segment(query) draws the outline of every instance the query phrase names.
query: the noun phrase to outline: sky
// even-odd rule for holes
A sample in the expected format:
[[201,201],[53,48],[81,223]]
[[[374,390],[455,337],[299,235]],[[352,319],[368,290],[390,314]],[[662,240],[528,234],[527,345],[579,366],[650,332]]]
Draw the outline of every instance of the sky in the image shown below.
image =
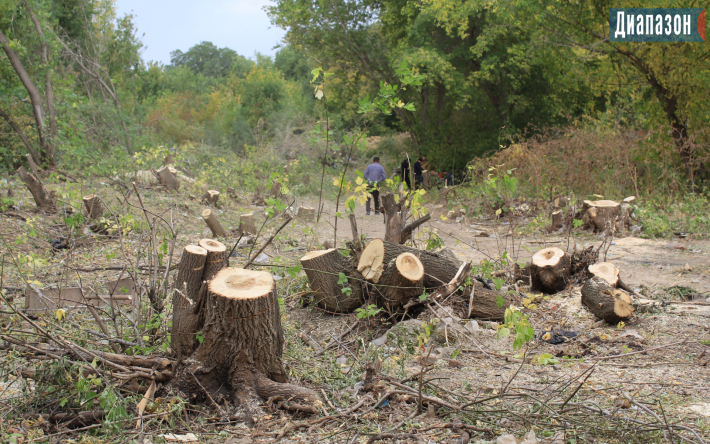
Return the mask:
[[202,41],[209,41],[219,47],[227,47],[248,58],[252,58],[256,52],[271,55],[275,54],[274,46],[278,45],[285,34],[284,30],[271,25],[263,6],[274,3],[268,0],[116,0],[117,17],[121,17],[132,12],[137,29],[137,34],[144,44],[143,57],[145,61],[158,61],[166,64],[170,64],[170,52],[179,49],[184,52]]

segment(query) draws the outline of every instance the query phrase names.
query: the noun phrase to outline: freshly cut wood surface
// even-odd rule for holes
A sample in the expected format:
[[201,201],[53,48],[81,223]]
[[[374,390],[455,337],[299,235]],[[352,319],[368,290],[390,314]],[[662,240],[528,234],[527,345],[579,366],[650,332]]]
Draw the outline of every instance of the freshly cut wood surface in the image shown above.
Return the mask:
[[249,234],[256,235],[257,233],[254,218],[254,213],[248,213],[240,215],[240,221],[239,230],[241,234]]
[[598,277],[593,277],[586,281],[581,290],[582,297],[581,301],[594,315],[610,324],[614,325],[621,321],[626,321],[633,314],[634,309],[631,303],[631,299],[624,291],[612,288],[604,278]]
[[207,190],[203,196],[202,198],[209,204],[214,206],[217,202],[220,196],[220,192],[216,190]]
[[423,281],[424,273],[424,267],[421,262],[415,255],[405,252],[395,258],[387,263],[380,279],[380,284],[375,286],[375,290],[380,301],[380,305],[387,307],[390,311],[397,309],[405,304],[410,300],[414,298],[418,298],[424,291]]
[[88,216],[92,220],[101,218],[103,214],[103,207],[100,198],[94,194],[90,194],[83,197],[82,199],[87,210]]
[[571,263],[570,258],[562,249],[555,247],[551,247],[539,251],[533,255],[530,266],[531,286],[533,291],[542,291],[551,294],[556,293],[565,289],[569,281],[571,269]]
[[226,237],[226,232],[221,225],[218,220],[214,212],[210,209],[204,209],[202,212],[202,216],[205,222],[210,229],[214,237]]
[[605,279],[611,287],[616,287],[619,280],[619,276],[620,270],[613,264],[609,262],[599,262],[588,267],[589,272],[595,276]]
[[226,262],[226,246],[221,242],[211,239],[203,239],[198,242],[198,245],[207,250],[207,260],[206,260],[202,278],[205,281],[209,281],[217,272],[223,268]]

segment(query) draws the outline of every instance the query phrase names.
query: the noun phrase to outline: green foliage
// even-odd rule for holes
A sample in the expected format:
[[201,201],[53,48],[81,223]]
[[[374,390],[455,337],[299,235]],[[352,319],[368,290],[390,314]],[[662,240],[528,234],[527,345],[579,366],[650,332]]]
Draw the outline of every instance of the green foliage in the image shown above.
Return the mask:
[[538,355],[537,359],[538,365],[550,365],[559,364],[559,360],[552,355],[548,353],[546,353]]
[[511,333],[514,334],[513,347],[514,351],[520,349],[527,343],[534,338],[534,330],[531,326],[527,315],[523,315],[516,307],[512,306],[507,308],[504,315],[504,323],[498,327],[497,339],[510,337]]
[[375,316],[380,313],[382,309],[377,307],[375,304],[371,304],[364,307],[357,308],[355,311],[358,319],[368,319]]

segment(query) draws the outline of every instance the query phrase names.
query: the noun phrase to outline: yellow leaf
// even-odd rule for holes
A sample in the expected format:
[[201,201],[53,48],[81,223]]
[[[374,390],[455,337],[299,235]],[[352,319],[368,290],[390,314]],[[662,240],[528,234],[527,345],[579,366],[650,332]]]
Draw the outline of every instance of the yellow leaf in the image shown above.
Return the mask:
[[548,340],[552,337],[551,336],[550,332],[546,333],[545,333],[542,338],[544,340]]
[[58,321],[62,321],[65,318],[66,312],[64,309],[57,309],[55,313],[56,318]]
[[502,213],[502,209],[498,209],[495,214],[498,216]]
[[362,185],[363,181],[364,180],[360,177],[358,177],[356,178],[356,182],[358,185]]

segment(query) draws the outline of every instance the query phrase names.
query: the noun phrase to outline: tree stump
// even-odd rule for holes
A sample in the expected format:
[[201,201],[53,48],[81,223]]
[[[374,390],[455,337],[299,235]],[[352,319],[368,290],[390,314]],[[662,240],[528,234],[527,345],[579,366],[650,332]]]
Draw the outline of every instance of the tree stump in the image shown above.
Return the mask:
[[10,198],[14,197],[14,191],[12,185],[10,181],[10,177],[8,171],[5,171],[5,175],[6,181],[8,185],[7,193],[7,197]]
[[391,312],[402,306],[411,299],[419,297],[424,291],[423,279],[424,275],[424,267],[419,259],[413,253],[402,253],[386,264],[379,280],[380,285],[376,286],[376,290],[381,306],[385,306]]
[[202,276],[202,281],[208,281],[212,279],[215,274],[223,268],[227,259],[226,256],[226,246],[221,242],[210,239],[203,239],[198,242],[198,245],[207,251],[207,256],[204,269]]
[[197,346],[197,340],[194,333],[200,330],[199,317],[195,314],[199,301],[199,295],[203,280],[204,267],[206,262],[208,253],[206,249],[195,245],[186,245],[180,261],[180,265],[174,287],[172,303],[174,312],[171,336],[171,350],[177,354],[179,360],[183,357],[190,356]]
[[17,170],[18,175],[25,184],[31,193],[39,209],[45,211],[55,211],[55,205],[53,200],[45,188],[40,178],[35,164],[31,156],[28,153],[27,159],[32,172],[27,172],[23,166],[20,166]]
[[219,198],[220,194],[220,192],[215,190],[207,190],[203,196],[202,195],[202,199],[210,205],[215,206]]
[[315,220],[315,209],[312,207],[308,207],[302,206],[298,208],[298,212],[297,213],[298,217],[307,222],[314,222]]
[[214,237],[225,237],[226,233],[214,213],[211,209],[204,209],[202,212],[202,216],[205,222],[210,229]]
[[282,186],[281,183],[277,182],[273,182],[271,188],[270,193],[273,198],[280,198],[282,195],[281,190]]
[[585,200],[582,209],[584,225],[585,228],[592,228],[594,232],[602,232],[609,228],[618,229],[623,227],[623,223],[619,224],[621,216],[621,208],[619,203],[611,200],[605,200],[593,201]]
[[93,194],[83,196],[83,201],[88,213],[88,217],[93,220],[101,218],[103,214],[103,209],[101,201],[99,197]]
[[241,234],[249,234],[256,235],[257,231],[255,226],[254,215],[252,212],[247,214],[242,214],[240,217],[240,221],[239,230]]
[[625,225],[630,225],[630,219],[632,218],[634,210],[633,205],[637,204],[635,196],[630,196],[622,200],[620,206],[620,210],[621,218]]
[[196,401],[204,401],[208,392],[212,402],[220,403],[228,398],[248,411],[256,408],[259,401],[279,397],[288,409],[294,411],[316,412],[317,398],[313,391],[286,383],[288,379],[282,364],[282,357],[284,340],[278,302],[273,278],[270,273],[236,268],[225,268],[216,274],[210,282],[205,293],[205,303],[201,305],[198,315],[202,318],[202,342],[184,364],[178,366],[173,385],[190,399]]
[[[329,249],[310,252],[300,259],[301,264],[309,280],[311,288],[315,293],[317,304],[329,312],[342,313],[351,312],[362,304],[362,282],[356,278],[362,278],[352,271],[352,264],[350,259],[346,258],[336,249]],[[339,284],[340,273],[344,274],[349,281]],[[350,287],[350,292],[342,290]]]
[[562,249],[555,247],[551,247],[539,251],[532,257],[530,270],[532,291],[542,291],[546,293],[553,294],[565,289],[569,281],[571,269],[571,263],[570,258]]
[[161,184],[169,191],[175,191],[179,189],[180,184],[175,171],[168,167],[164,166],[157,170],[156,173],[158,177]]
[[333,249],[335,248],[335,244],[333,240],[331,239],[327,239],[325,240],[324,241],[324,248],[327,249]]
[[607,262],[600,262],[589,266],[588,265],[588,270],[591,275],[605,279],[612,288],[620,288],[631,294],[635,294],[635,292],[626,284],[621,280],[620,271],[613,263]]
[[558,231],[564,227],[563,219],[563,215],[561,211],[556,211],[551,214],[551,224],[547,231],[551,232]]
[[617,324],[621,321],[626,321],[633,314],[634,310],[631,304],[631,299],[626,293],[621,290],[613,289],[605,279],[600,277],[593,277],[586,281],[581,290],[581,301],[594,315],[610,324]]
[[403,253],[411,253],[418,258],[424,267],[423,285],[427,289],[432,289],[449,283],[456,275],[461,263],[440,255],[377,239],[373,239],[367,245],[361,254],[357,269],[368,280],[378,284],[384,270],[385,265]]

